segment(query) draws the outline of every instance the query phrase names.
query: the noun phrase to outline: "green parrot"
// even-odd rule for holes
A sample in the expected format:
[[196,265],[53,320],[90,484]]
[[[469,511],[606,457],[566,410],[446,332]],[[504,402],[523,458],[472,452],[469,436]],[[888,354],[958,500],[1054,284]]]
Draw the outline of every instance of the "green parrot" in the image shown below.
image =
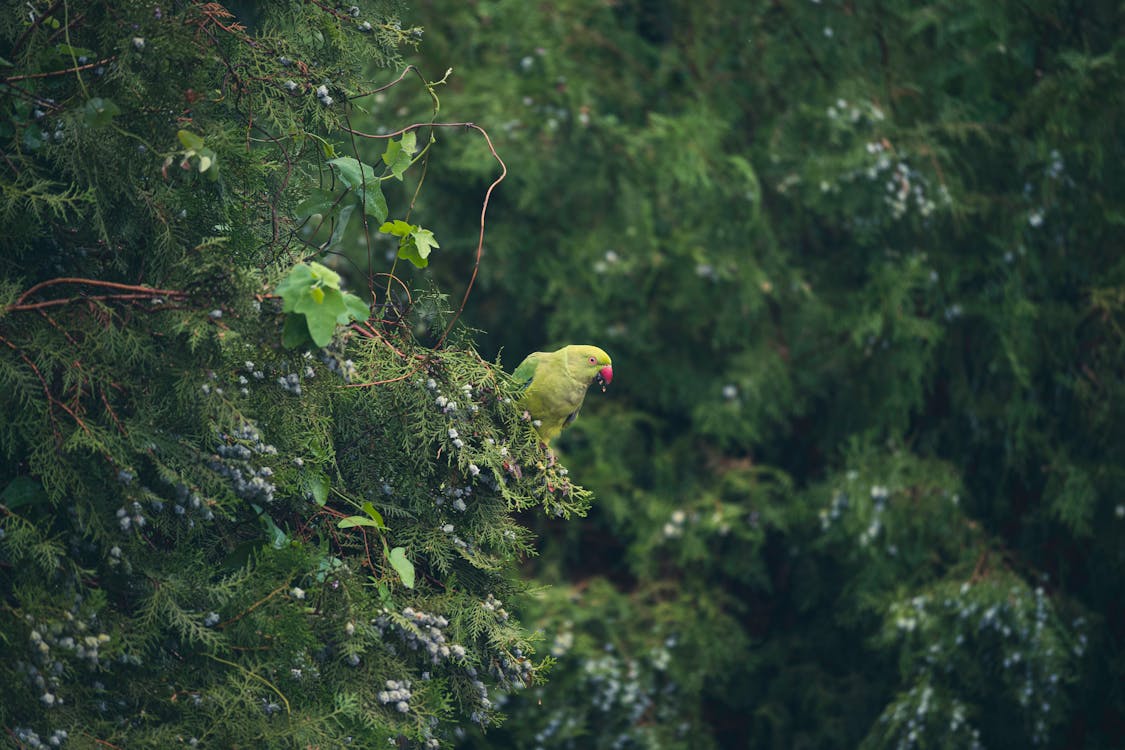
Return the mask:
[[535,352],[527,356],[514,372],[513,377],[525,387],[519,403],[536,422],[536,429],[545,446],[567,426],[576,419],[590,384],[596,380],[604,391],[613,378],[611,357],[603,350],[591,345],[569,345],[552,352]]

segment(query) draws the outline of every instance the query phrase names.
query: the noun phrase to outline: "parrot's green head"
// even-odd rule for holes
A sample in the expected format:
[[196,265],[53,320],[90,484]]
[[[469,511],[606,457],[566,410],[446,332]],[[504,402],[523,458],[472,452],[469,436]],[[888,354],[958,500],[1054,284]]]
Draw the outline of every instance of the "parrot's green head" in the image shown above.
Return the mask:
[[567,347],[567,366],[570,371],[586,382],[597,381],[604,393],[606,386],[612,382],[613,377],[612,362],[610,357],[605,351],[598,347],[590,345],[572,345]]

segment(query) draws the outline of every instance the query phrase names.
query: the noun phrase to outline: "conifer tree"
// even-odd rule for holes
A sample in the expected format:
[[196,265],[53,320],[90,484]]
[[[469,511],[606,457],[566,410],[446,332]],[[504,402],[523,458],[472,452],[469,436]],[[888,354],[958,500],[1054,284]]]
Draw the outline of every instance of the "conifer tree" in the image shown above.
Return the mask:
[[[423,171],[439,131],[437,84],[398,66],[400,53],[422,37],[385,3],[288,2],[225,7],[219,3],[71,2],[8,3],[0,19],[0,140],[0,237],[0,729],[13,747],[448,747],[460,726],[497,723],[499,696],[532,686],[548,663],[510,608],[526,586],[514,573],[520,558],[534,553],[532,534],[515,519],[519,511],[565,517],[586,511],[590,496],[544,457],[499,363],[482,360],[444,296],[417,283],[404,268],[424,267],[438,241],[393,183]],[[433,110],[419,121],[383,121],[372,103],[378,90],[415,85]],[[355,235],[362,237],[362,266],[349,260]],[[380,143],[373,158],[356,147],[361,139]]]

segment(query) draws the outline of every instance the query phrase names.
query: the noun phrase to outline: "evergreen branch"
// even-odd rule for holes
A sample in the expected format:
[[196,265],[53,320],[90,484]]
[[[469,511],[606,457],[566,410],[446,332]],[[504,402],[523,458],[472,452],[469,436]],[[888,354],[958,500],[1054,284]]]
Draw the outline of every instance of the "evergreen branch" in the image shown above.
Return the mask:
[[238,669],[248,676],[257,679],[275,692],[282,700],[285,706],[287,714],[291,714],[290,703],[284,694],[274,685],[263,677],[247,669],[236,663],[211,654],[205,654],[211,659]]

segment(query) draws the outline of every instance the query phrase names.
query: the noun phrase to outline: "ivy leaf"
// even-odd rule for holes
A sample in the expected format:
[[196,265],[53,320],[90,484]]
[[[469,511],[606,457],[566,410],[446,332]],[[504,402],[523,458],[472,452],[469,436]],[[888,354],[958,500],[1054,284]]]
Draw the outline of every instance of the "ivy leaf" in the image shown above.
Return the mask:
[[399,220],[395,220],[391,222],[384,222],[379,228],[379,232],[391,234],[400,238],[408,236],[416,227],[406,222]]
[[376,510],[370,500],[363,503],[362,508],[375,522],[377,526],[380,530],[386,530],[386,528],[384,520],[380,513]]
[[361,298],[348,292],[344,292],[343,297],[347,310],[346,314],[338,317],[337,324],[347,324],[351,318],[361,322],[367,320],[370,315],[370,309],[367,303]]
[[258,515],[258,519],[270,540],[271,546],[275,549],[280,549],[287,545],[289,540],[286,532],[279,528],[273,520],[259,505],[251,503],[251,507]]
[[292,349],[300,346],[310,340],[309,333],[305,316],[293,313],[290,313],[285,319],[282,334],[282,343],[285,348]]
[[183,129],[177,130],[177,137],[185,149],[190,152],[200,152],[204,147],[204,141],[202,137]]
[[331,236],[329,240],[329,246],[335,246],[342,242],[346,233],[347,226],[357,205],[353,204],[346,205],[341,208]]
[[291,312],[296,302],[304,292],[315,280],[312,267],[307,264],[300,263],[295,266],[281,283],[276,287],[276,292],[283,300],[282,312]]
[[355,191],[362,201],[364,213],[371,217],[377,222],[384,222],[388,213],[387,203],[380,186],[380,181],[373,168],[351,157],[339,157],[328,161],[329,165],[336,169],[341,181],[349,189]]
[[388,557],[391,565],[398,574],[404,585],[408,588],[413,589],[415,580],[415,568],[413,564],[406,556],[404,547],[396,547],[390,550]]
[[385,220],[388,214],[388,208],[385,196],[384,196],[379,183],[370,183],[362,190],[364,209],[364,213],[372,218],[376,222],[381,222]]
[[404,173],[411,163],[413,155],[417,150],[415,133],[411,131],[404,134],[399,141],[390,140],[382,157],[383,162],[389,167],[393,175],[401,181]]
[[398,257],[406,259],[419,268],[425,268],[428,264],[428,258],[433,248],[439,247],[431,231],[416,226],[408,236],[402,238],[398,252]]
[[314,499],[319,506],[324,506],[327,500],[330,486],[329,480],[321,474],[314,474],[310,476],[308,483],[308,488]]
[[29,476],[19,476],[11,481],[0,494],[0,504],[12,509],[25,505],[45,501],[47,496],[41,482]]
[[347,307],[339,289],[319,287],[323,295],[318,303],[314,294],[314,288],[309,288],[308,293],[301,297],[294,307],[294,312],[300,313],[305,316],[309,333],[314,343],[319,347],[324,347],[330,342],[337,324],[337,316],[347,313]]
[[333,193],[320,189],[312,189],[303,201],[299,203],[294,210],[294,215],[298,220],[307,221],[312,225],[309,229],[316,228],[318,221],[312,218],[318,215],[330,215],[336,212],[339,208],[336,198]]
[[97,128],[110,124],[113,118],[121,112],[120,108],[111,100],[100,97],[93,97],[86,102],[83,112],[83,118],[87,125]]
[[338,522],[337,526],[341,529],[352,528],[358,526],[364,526],[368,527],[381,528],[378,522],[368,517],[355,515],[343,518]]
[[75,58],[85,57],[90,58],[94,57],[94,52],[88,49],[79,47],[75,47],[68,44],[57,44],[55,50],[60,56],[68,58],[72,57]]
[[421,258],[426,259],[433,249],[440,247],[431,230],[417,227],[412,234],[414,243]]
[[302,344],[308,336],[320,348],[329,343],[337,325],[347,323],[350,319],[366,320],[370,313],[366,304],[356,296],[340,291],[340,275],[323,265],[315,262],[308,264],[298,263],[277,287],[277,292],[283,301],[282,310],[288,314],[283,332],[283,343],[288,349]]

